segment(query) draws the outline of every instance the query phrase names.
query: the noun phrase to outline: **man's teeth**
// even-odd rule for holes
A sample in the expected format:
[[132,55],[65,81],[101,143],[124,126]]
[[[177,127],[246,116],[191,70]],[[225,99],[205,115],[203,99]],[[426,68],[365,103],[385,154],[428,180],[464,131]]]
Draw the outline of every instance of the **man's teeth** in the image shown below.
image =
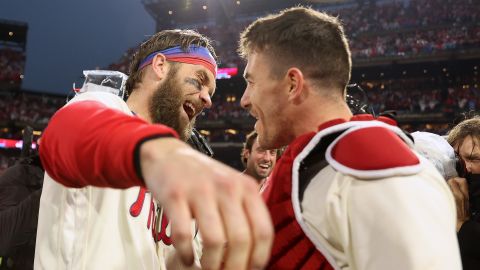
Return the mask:
[[261,164],[258,166],[264,169],[269,169],[270,167],[270,165],[265,164]]
[[195,113],[195,106],[194,108],[193,104],[187,102],[186,104],[185,102],[185,106],[189,108],[191,111],[188,112],[189,115],[194,115]]

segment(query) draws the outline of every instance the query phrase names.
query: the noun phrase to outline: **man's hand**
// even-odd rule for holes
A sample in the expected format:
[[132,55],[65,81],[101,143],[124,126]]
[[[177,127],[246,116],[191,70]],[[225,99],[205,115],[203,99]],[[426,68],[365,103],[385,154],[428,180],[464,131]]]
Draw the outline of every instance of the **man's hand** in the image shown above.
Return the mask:
[[457,212],[457,233],[465,221],[469,219],[469,204],[468,185],[466,179],[458,177],[453,177],[455,178],[450,178],[447,182],[452,192],[455,199],[456,206]]
[[161,138],[148,141],[142,144],[140,151],[141,170],[146,186],[164,208],[171,223],[173,243],[183,262],[190,266],[193,262],[193,254],[191,228],[191,218],[196,219],[203,241],[203,254],[201,260],[202,268],[209,269],[219,269],[222,263],[223,269],[254,269],[264,267],[268,261],[273,238],[273,228],[269,213],[258,192],[258,187],[253,178],[243,175],[227,166],[208,157],[196,151],[177,139],[169,138]]

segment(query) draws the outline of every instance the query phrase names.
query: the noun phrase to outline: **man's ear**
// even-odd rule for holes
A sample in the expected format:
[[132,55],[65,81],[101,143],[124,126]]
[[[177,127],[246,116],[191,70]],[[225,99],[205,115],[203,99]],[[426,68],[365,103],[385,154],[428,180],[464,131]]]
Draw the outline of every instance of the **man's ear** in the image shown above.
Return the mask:
[[304,88],[304,76],[301,70],[297,68],[289,68],[286,74],[286,79],[289,86],[290,87],[288,97],[289,95],[289,101],[291,101],[295,103],[301,102],[302,100],[306,98],[306,92]]
[[250,150],[246,149],[244,149],[242,154],[243,158],[247,161],[249,158],[250,154]]
[[241,155],[241,159],[242,163],[246,169],[248,159],[249,157],[249,150],[247,149],[242,149]]
[[157,53],[152,60],[152,62],[151,66],[153,71],[158,78],[161,79],[165,78],[168,72],[168,66],[166,58],[164,54],[160,53]]
[[246,149],[245,152],[245,158],[248,160],[249,159],[251,154],[251,150]]

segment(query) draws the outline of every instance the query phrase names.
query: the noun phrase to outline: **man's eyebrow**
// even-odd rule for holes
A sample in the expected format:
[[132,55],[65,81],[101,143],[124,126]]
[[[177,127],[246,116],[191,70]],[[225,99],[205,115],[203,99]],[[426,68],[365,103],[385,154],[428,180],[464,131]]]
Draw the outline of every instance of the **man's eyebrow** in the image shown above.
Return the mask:
[[475,154],[473,153],[469,155],[468,158],[471,159],[480,159],[480,154],[476,153]]
[[204,85],[206,85],[210,83],[210,80],[207,74],[204,70],[197,70],[196,73],[197,76],[201,81]]

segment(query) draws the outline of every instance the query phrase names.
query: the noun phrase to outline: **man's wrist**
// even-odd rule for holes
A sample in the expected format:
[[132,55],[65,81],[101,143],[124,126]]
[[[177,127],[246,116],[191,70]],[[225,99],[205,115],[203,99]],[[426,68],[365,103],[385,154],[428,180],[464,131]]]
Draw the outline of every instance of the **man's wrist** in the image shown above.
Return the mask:
[[139,172],[143,180],[145,176],[145,172],[150,165],[154,163],[156,167],[158,166],[162,167],[168,161],[168,157],[172,155],[173,152],[181,148],[190,148],[185,143],[176,138],[172,137],[156,137],[142,142],[139,146],[138,156],[138,160]]

